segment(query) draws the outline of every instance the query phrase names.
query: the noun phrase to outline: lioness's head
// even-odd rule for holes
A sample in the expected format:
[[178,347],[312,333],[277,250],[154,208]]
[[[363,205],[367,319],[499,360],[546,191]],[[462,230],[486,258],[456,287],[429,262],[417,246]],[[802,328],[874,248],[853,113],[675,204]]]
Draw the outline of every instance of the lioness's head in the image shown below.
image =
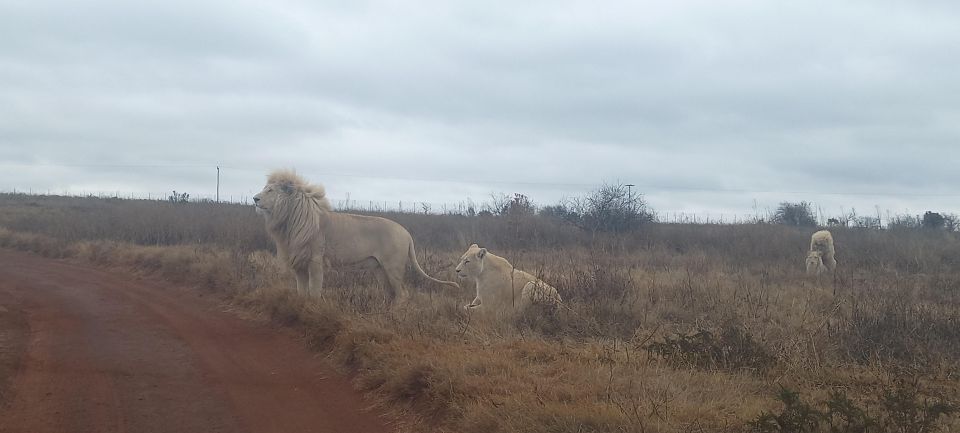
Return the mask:
[[462,256],[455,270],[459,278],[477,278],[483,269],[483,259],[487,252],[486,248],[481,248],[476,244],[472,244]]
[[291,208],[290,204],[310,200],[314,201],[320,210],[329,210],[330,206],[325,196],[325,192],[322,186],[309,184],[292,170],[278,170],[270,173],[266,184],[261,191],[253,197],[257,213],[261,214],[268,218],[285,218],[287,211]]
[[823,265],[821,252],[817,251],[810,251],[806,259],[806,270],[807,274],[812,275],[820,274],[824,265]]

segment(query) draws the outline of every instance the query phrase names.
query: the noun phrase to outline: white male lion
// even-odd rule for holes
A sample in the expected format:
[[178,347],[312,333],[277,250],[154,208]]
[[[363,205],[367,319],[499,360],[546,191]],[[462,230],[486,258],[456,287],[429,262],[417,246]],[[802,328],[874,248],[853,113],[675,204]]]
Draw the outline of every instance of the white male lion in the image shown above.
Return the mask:
[[837,263],[834,256],[835,252],[834,244],[832,236],[830,232],[826,230],[822,230],[814,233],[811,238],[810,249],[806,259],[806,272],[811,275],[819,275],[827,271],[833,272],[836,268]]
[[256,210],[265,217],[267,230],[276,243],[279,258],[293,269],[296,277],[298,291],[319,296],[322,290],[324,258],[329,259],[331,264],[357,269],[375,270],[380,280],[388,289],[391,302],[397,298],[404,299],[408,296],[403,284],[403,278],[407,265],[411,264],[420,275],[434,282],[459,289],[458,283],[435,279],[425,273],[417,261],[412,238],[408,231],[396,222],[384,218],[333,212],[322,186],[309,184],[292,170],[277,170],[269,175],[267,183],[261,192],[254,196]]
[[487,298],[487,304],[492,304],[496,307],[514,306],[521,312],[533,303],[558,305],[562,300],[556,289],[528,273],[514,268],[507,260],[488,252],[486,248],[481,248],[476,244],[472,244],[462,256],[456,270],[458,277],[473,279],[476,283],[476,297],[466,308],[476,308],[483,304],[482,296]]

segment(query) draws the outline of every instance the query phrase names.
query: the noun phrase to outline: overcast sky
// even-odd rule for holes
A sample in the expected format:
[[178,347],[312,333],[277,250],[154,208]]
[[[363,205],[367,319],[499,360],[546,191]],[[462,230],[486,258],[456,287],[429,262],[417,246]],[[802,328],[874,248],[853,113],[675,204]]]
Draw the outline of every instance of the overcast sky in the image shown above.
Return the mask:
[[634,183],[658,212],[749,214],[784,201],[810,200],[830,215],[855,207],[860,213],[941,211],[960,212],[960,8],[951,2],[821,1],[494,2],[404,1],[85,1],[3,0],[0,7],[0,189],[81,193],[164,194],[173,189],[204,197],[215,194],[217,164],[221,166],[221,196],[237,199],[258,192],[270,168],[292,168],[326,187],[332,199],[449,203],[487,200],[491,192],[524,193],[540,204],[550,204],[608,182]]

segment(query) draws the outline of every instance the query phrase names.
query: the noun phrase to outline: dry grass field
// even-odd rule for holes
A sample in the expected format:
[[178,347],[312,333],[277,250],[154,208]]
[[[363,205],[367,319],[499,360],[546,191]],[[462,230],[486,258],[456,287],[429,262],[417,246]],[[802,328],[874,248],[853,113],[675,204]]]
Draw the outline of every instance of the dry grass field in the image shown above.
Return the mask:
[[462,306],[473,298],[472,286],[457,292],[408,278],[414,295],[410,303],[387,307],[377,283],[370,275],[329,271],[323,300],[304,299],[292,292],[293,279],[273,257],[272,246],[253,207],[224,204],[2,195],[0,199],[0,245],[107,267],[120,267],[221,295],[232,304],[303,332],[305,342],[355,377],[356,387],[368,392],[386,408],[413,414],[424,428],[455,432],[960,432],[960,237],[955,233],[932,230],[833,229],[839,266],[836,276],[813,278],[804,275],[804,258],[812,230],[769,224],[718,225],[650,224],[624,235],[594,234],[542,216],[484,216],[384,214],[404,225],[415,239],[421,264],[429,274],[452,280],[457,259],[473,241],[557,287],[566,303],[559,311],[536,310],[521,318],[507,312],[466,311]]

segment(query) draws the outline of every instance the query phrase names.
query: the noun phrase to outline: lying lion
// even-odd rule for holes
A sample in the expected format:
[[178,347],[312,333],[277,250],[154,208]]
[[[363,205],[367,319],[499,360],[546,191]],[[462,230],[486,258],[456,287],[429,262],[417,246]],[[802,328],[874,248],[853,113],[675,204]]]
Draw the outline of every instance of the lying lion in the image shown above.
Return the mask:
[[391,300],[407,298],[407,294],[402,279],[409,264],[423,277],[437,283],[457,288],[460,284],[436,279],[426,274],[417,261],[412,236],[400,224],[384,218],[333,212],[322,186],[309,184],[292,170],[278,170],[270,174],[266,186],[253,198],[257,213],[264,215],[268,232],[276,243],[278,257],[294,270],[298,291],[319,296],[322,288],[324,259],[328,259],[331,263],[349,268],[374,270],[387,288]]
[[461,258],[455,270],[460,279],[470,278],[476,282],[476,297],[466,308],[476,308],[483,304],[482,297],[486,297],[489,303],[497,307],[514,306],[521,312],[533,303],[558,305],[562,300],[556,289],[528,273],[514,268],[507,260],[488,252],[486,248],[481,248],[476,244],[472,244]]
[[834,272],[837,265],[835,258],[835,251],[833,239],[831,233],[825,229],[814,233],[811,238],[810,249],[806,259],[806,272],[810,275],[819,275],[827,271]]

